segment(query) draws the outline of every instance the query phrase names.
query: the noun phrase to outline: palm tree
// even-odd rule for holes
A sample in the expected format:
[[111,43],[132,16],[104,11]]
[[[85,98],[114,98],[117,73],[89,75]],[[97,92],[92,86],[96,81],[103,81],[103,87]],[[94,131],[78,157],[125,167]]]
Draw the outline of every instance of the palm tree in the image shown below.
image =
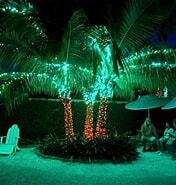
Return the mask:
[[[73,128],[72,114],[70,94],[72,89],[77,89],[81,92],[84,86],[88,86],[91,74],[85,67],[83,68],[75,65],[75,61],[82,62],[84,58],[80,55],[82,52],[80,43],[76,41],[78,37],[81,42],[84,34],[84,28],[83,24],[86,20],[86,18],[83,11],[78,11],[74,13],[69,22],[63,38],[63,42],[61,50],[54,55],[51,51],[53,46],[50,43],[49,39],[42,29],[41,25],[37,19],[35,10],[32,5],[23,0],[16,0],[12,2],[8,1],[4,2],[1,9],[4,14],[4,18],[2,20],[2,29],[0,32],[0,44],[1,64],[2,68],[9,72],[15,71],[16,72],[25,72],[26,74],[17,79],[19,80],[31,72],[36,75],[35,80],[30,78],[31,87],[35,89],[35,93],[47,93],[51,96],[50,87],[54,84],[54,95],[58,94],[58,95],[63,101],[65,113],[65,119],[66,137],[70,138],[74,135]],[[6,99],[9,100],[8,105],[16,105],[16,101],[17,97],[13,97],[12,94],[15,96],[17,95],[12,93]],[[10,86],[17,86],[15,80],[18,75],[16,73],[12,75],[9,73],[6,77],[11,76],[11,82]],[[48,75],[47,81],[39,75],[44,74]],[[18,84],[19,89],[27,87],[23,82],[20,87]],[[43,84],[48,85],[43,89]],[[6,89],[12,89],[5,85]],[[13,106],[10,106],[8,110],[11,110]],[[11,26],[12,30],[7,29]],[[21,102],[19,99],[17,102]]]
[[[86,17],[83,11],[81,10],[75,12],[70,19],[68,23],[68,26],[65,31],[63,38],[62,47],[58,57],[60,62],[64,63],[65,66],[64,71],[64,78],[61,87],[63,87],[61,91],[61,95],[64,107],[64,116],[66,132],[66,136],[67,138],[71,138],[74,136],[73,125],[72,113],[71,98],[70,96],[71,92],[71,88],[69,84],[70,79],[72,82],[73,78],[69,79],[69,72],[67,67],[69,62],[69,64],[70,64],[74,63],[75,66],[75,61],[78,63],[78,62],[82,62],[83,59],[81,55],[82,51],[81,50],[80,43],[83,43],[84,40],[83,40],[85,32],[85,25]],[[75,75],[78,74],[78,76],[76,80],[81,82],[84,80],[80,79],[80,73],[77,73],[76,68],[72,71],[69,71]],[[79,37],[79,43],[78,40],[77,40]],[[84,87],[83,84],[82,87]]]
[[[152,0],[142,0],[138,1],[134,0],[128,2],[122,13],[122,16],[120,20],[120,23],[111,19],[111,20],[107,26],[95,26],[90,30],[89,34],[92,39],[94,49],[99,57],[97,57],[99,61],[97,66],[96,77],[99,77],[101,83],[97,82],[99,86],[100,91],[105,92],[103,95],[100,95],[101,102],[100,104],[99,111],[98,120],[96,128],[96,135],[101,137],[106,135],[105,122],[106,124],[107,99],[112,97],[112,91],[114,91],[114,94],[118,93],[118,96],[132,97],[135,94],[131,87],[134,87],[135,78],[141,88],[144,84],[142,80],[151,77],[150,83],[144,85],[146,89],[154,90],[156,86],[150,85],[154,83],[151,76],[151,70],[148,75],[146,68],[146,66],[144,67],[144,63],[140,65],[140,58],[138,58],[134,61],[138,64],[138,70],[132,68],[133,64],[131,65],[130,57],[133,57],[136,51],[140,51],[147,42],[153,31],[155,27],[159,25],[169,14],[169,10],[160,12],[149,9],[151,7],[156,7],[156,1]],[[160,84],[164,77],[158,75],[158,70],[154,70],[152,74],[153,75],[158,77]],[[109,89],[110,93],[106,93],[108,92],[104,89],[108,89],[107,85],[111,82],[111,86],[109,85]],[[143,50],[146,56],[150,55],[147,50]],[[158,51],[154,51],[160,59],[162,58],[159,56]],[[149,66],[149,62],[145,60],[145,64]],[[140,79],[140,84],[138,77],[144,77]],[[136,73],[141,75],[135,76]],[[128,87],[128,91],[127,93],[126,87]],[[116,84],[115,89],[113,84]],[[101,135],[100,130],[103,130]],[[166,76],[167,81],[169,79]],[[144,75],[145,69],[146,71]],[[115,77],[114,72],[116,75]]]

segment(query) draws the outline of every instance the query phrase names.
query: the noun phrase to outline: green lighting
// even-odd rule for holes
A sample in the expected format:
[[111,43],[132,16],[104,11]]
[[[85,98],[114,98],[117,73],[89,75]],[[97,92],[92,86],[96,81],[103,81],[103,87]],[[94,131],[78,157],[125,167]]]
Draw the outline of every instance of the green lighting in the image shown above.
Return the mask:
[[62,68],[64,71],[67,71],[69,67],[69,64],[65,63],[61,64],[63,65]]
[[60,98],[62,98],[71,99],[71,95],[70,97],[71,93],[71,90],[63,85],[59,86],[58,87],[58,94]]
[[95,91],[86,91],[83,93],[83,97],[86,103],[87,104],[91,104],[89,103],[93,104],[94,104],[94,103],[96,99],[97,93],[98,93],[97,90],[93,90]]
[[1,2],[1,6],[0,11],[7,13],[19,14],[23,15],[30,14],[34,11],[33,5],[28,2],[23,0],[12,0],[14,1],[6,0],[8,1],[3,1]]
[[116,78],[116,75],[111,75],[109,76],[106,75],[102,76],[97,76],[96,80],[96,84],[95,85],[96,89],[98,89],[99,93],[101,99],[108,99],[113,97],[113,83]]
[[131,63],[132,64],[140,60],[145,59],[148,57],[155,55],[159,56],[159,55],[163,54],[161,55],[167,55],[169,54],[171,56],[175,56],[174,51],[175,53],[175,49],[161,49],[155,50],[151,48],[144,48],[142,51],[134,53],[128,57],[125,58],[125,60],[127,63]]

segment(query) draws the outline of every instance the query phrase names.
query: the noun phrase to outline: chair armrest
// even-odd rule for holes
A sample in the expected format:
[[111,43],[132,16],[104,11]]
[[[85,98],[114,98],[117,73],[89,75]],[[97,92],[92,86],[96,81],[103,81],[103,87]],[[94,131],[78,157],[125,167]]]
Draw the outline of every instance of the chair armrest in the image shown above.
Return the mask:
[[3,143],[3,139],[7,137],[5,136],[0,136],[0,143]]

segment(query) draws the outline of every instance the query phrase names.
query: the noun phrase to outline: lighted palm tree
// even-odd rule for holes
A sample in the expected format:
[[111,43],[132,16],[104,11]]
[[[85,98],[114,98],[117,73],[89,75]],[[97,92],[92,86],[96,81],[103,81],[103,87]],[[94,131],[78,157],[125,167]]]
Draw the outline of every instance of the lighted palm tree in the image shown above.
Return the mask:
[[[2,68],[8,72],[14,71],[17,72],[24,72],[21,78],[19,74],[13,73],[13,75],[9,74],[3,76],[4,81],[8,81],[9,75],[11,79],[10,86],[16,86],[19,90],[26,87],[27,88],[26,84],[21,82],[17,86],[16,79],[21,80],[31,74],[39,74],[32,79],[26,81],[31,83],[30,93],[32,87],[35,91],[35,93],[43,93],[51,95],[50,88],[54,83],[54,87],[55,91],[54,96],[58,95],[63,101],[65,113],[65,119],[66,137],[70,138],[74,135],[73,128],[72,114],[70,94],[71,90],[76,89],[81,92],[84,86],[89,84],[89,78],[91,77],[91,73],[87,69],[75,65],[74,61],[78,62],[83,59],[78,52],[82,53],[80,43],[76,41],[75,37],[81,39],[84,33],[83,24],[86,20],[83,11],[76,11],[69,21],[68,26],[63,37],[63,44],[61,50],[54,54],[51,51],[54,46],[51,43],[49,39],[42,29],[41,25],[36,18],[36,13],[32,5],[22,0],[18,1],[7,1],[2,4],[1,10],[4,14],[4,17],[2,23],[3,30],[0,31],[0,44],[1,64]],[[16,102],[21,102],[17,93],[12,93],[8,96],[3,93],[2,95],[6,96],[6,103],[8,110],[12,110],[12,105],[16,105]],[[9,86],[2,84],[2,88],[10,90]],[[47,83],[45,77],[41,79],[41,74],[46,74],[47,78]],[[9,26],[14,31],[9,30]],[[46,88],[43,88],[43,84],[45,84]]]
[[[40,76],[36,76],[32,82],[37,84],[35,88],[32,86],[36,91],[40,90],[49,93],[52,91],[54,96],[56,94],[60,97],[62,97],[65,110],[65,122],[66,134],[68,138],[74,136],[73,127],[70,94],[73,88],[83,93],[88,88],[93,85],[100,98],[100,103],[99,112],[95,135],[98,137],[102,137],[106,136],[106,115],[108,99],[112,98],[113,94],[119,96],[124,96],[133,97],[127,93],[137,85],[143,88],[142,80],[137,78],[134,79],[136,73],[143,79],[151,78],[150,82],[146,84],[146,89],[151,90],[157,88],[152,79],[158,75],[159,84],[165,77],[167,82],[170,78],[169,74],[164,77],[157,70],[150,67],[152,58],[148,62],[148,58],[151,54],[149,49],[143,51],[141,57],[135,57],[135,52],[139,52],[143,48],[154,29],[163,19],[167,17],[169,11],[165,11],[161,13],[155,10],[155,0],[137,0],[129,1],[125,7],[119,22],[115,20],[110,21],[109,25],[99,26],[85,26],[87,19],[83,11],[76,11],[71,18],[63,36],[61,49],[54,53],[51,50],[57,45],[50,41],[37,18],[35,9],[28,3],[24,0],[17,0],[11,1],[9,0],[3,2],[0,9],[4,16],[1,20],[0,39],[0,56],[1,71],[6,72],[25,72],[26,76],[31,72],[40,75],[45,72],[48,77],[46,87],[42,86],[42,81],[46,81],[43,76],[41,81]],[[87,106],[87,113],[86,117],[85,128],[90,128],[92,133],[92,113],[93,105]],[[13,101],[18,102],[17,94],[10,92],[6,99],[11,101],[7,101],[11,106]],[[3,77],[1,89],[5,86],[8,90],[8,85],[4,83],[9,81],[8,75]],[[20,83],[27,82],[19,77],[19,82],[18,87],[20,87]],[[28,86],[22,85],[25,93]],[[160,59],[160,53],[153,51]],[[172,51],[166,55],[171,56],[174,51]],[[15,82],[15,75],[10,80]],[[144,60],[141,60],[142,55],[146,56]],[[165,71],[169,64],[164,66]],[[146,71],[150,71],[150,77],[148,74]],[[150,6],[154,8],[149,11]],[[127,86],[129,91],[126,90]],[[50,87],[54,88],[51,90]]]
[[[91,29],[89,33],[92,40],[92,44],[94,49],[98,54],[97,60],[99,60],[96,71],[97,77],[101,79],[97,83],[99,87],[100,91],[105,92],[100,95],[100,104],[99,111],[98,120],[96,128],[96,135],[101,137],[106,135],[106,128],[105,124],[106,122],[107,100],[112,97],[112,90],[116,96],[120,96],[131,97],[134,92],[130,87],[134,87],[134,77],[137,72],[141,75],[138,76],[143,78],[137,80],[137,76],[135,79],[139,86],[144,86],[143,79],[151,78],[150,83],[146,83],[145,86],[146,89],[154,90],[154,89],[158,83],[161,83],[165,77],[158,74],[158,71],[154,70],[152,74],[147,72],[145,64],[151,63],[145,59],[141,65],[141,58],[136,58],[135,61],[138,66],[138,70],[132,69],[133,64],[131,63],[130,58],[134,55],[136,51],[140,51],[146,43],[148,45],[148,40],[154,30],[155,26],[159,25],[169,14],[168,13],[169,11],[165,9],[167,11],[161,13],[157,11],[151,11],[150,7],[156,8],[156,1],[146,0],[148,1],[141,0],[139,1],[135,0],[127,3],[126,7],[124,7],[120,21],[120,23],[115,20],[110,19],[109,25],[105,27],[106,26],[96,26]],[[159,82],[155,83],[152,79],[154,76],[158,76]],[[149,50],[144,50],[145,56],[150,55]],[[160,60],[161,56],[155,51],[155,52]],[[115,72],[116,76],[113,76]],[[126,88],[128,87],[128,93]],[[150,84],[155,84],[155,86]],[[126,86],[122,84],[127,84]],[[166,78],[168,80],[170,79]]]

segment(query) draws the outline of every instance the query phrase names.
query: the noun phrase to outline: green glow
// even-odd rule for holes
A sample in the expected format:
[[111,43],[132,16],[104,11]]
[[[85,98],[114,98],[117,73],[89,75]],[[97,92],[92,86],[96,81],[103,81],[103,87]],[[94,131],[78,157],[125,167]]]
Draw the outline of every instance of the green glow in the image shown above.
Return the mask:
[[0,94],[6,93],[6,89],[10,88],[14,83],[14,81],[25,79],[32,79],[36,80],[36,78],[34,77],[36,77],[40,80],[41,78],[48,79],[49,81],[50,77],[50,76],[45,73],[44,74],[28,73],[13,72],[11,73],[4,73],[0,74],[0,80],[2,84],[0,86]]
[[[92,71],[87,69],[88,68],[83,68],[79,66],[71,64],[65,63],[58,64],[54,63],[55,60],[59,60],[58,59],[56,56],[53,60],[52,58],[53,63],[44,64],[45,67],[46,65],[46,68],[58,68],[58,70],[62,70],[65,71],[73,69],[73,68],[78,69],[79,69],[80,72],[86,73],[90,75],[92,75]],[[37,60],[37,59],[38,58],[34,59]]]
[[159,63],[154,62],[153,61],[151,65],[153,66],[160,67],[161,67],[161,63],[157,62]]
[[168,64],[167,62],[163,63],[157,62],[152,62],[152,64],[144,65],[140,66],[142,65],[129,65],[128,67],[132,69],[140,69],[148,67],[151,68],[167,68],[165,69],[170,68],[175,68],[176,66],[176,64]]
[[40,23],[36,22],[32,24],[33,27],[36,31],[38,33],[44,37],[47,37],[43,30],[43,29]]
[[[35,80],[40,86],[39,80],[44,79],[54,88],[56,88],[58,93],[60,97],[66,97],[70,98],[71,89],[81,83],[81,92],[86,88],[90,86],[86,84],[87,83],[92,82],[93,72],[91,64],[88,64],[90,68],[84,68],[77,65],[68,64],[74,62],[75,62],[73,58],[69,57],[73,45],[73,47],[82,40],[77,39],[75,43],[71,41],[72,37],[71,28],[69,24],[70,29],[69,36],[69,40],[66,42],[68,46],[67,49],[67,57],[63,57],[66,51],[57,54],[58,55],[52,58],[53,59],[47,58],[43,60],[39,57],[34,56],[29,60],[39,65],[35,69],[37,74],[40,70],[40,73],[46,72],[46,73],[37,75]],[[97,57],[91,56],[92,60],[81,61],[84,62],[96,60],[97,70],[95,75],[96,79],[95,84],[93,90],[89,91],[85,91],[83,95],[86,103],[94,102],[98,93],[100,97],[105,99],[113,97],[113,84],[114,78],[118,78],[113,72],[113,48],[113,40],[110,36],[110,33],[106,27],[107,26],[92,26],[95,32],[88,31],[87,38],[83,38],[87,42],[84,47],[89,51],[88,54],[92,53]],[[147,61],[147,57],[153,57],[153,55],[165,55],[169,54],[171,57],[174,56],[174,49],[168,49],[154,50],[150,48],[145,48],[139,52],[133,53],[124,59],[127,64],[129,64],[129,69],[133,72],[135,68],[140,68],[142,69],[146,67],[153,68],[176,67],[176,64],[161,63],[156,60],[150,60],[148,64],[143,65],[142,61]],[[12,14],[28,15],[28,19],[31,27],[35,29],[32,30],[38,34],[44,34],[42,29],[42,25],[38,23],[38,19],[35,20],[36,13],[34,7],[28,3],[24,0],[7,0],[2,3],[0,9],[3,13]],[[10,77],[16,80],[27,78],[33,78],[32,74],[20,74],[20,78],[15,72],[15,75]],[[0,88],[1,89],[0,93],[4,92],[4,89],[8,88],[13,82],[8,79],[7,82],[3,82]],[[122,75],[127,74],[127,71],[123,71],[122,69],[119,69],[120,75],[119,80]],[[18,49],[20,54],[20,46],[14,47],[11,51],[15,53]],[[85,84],[82,79],[83,74],[86,80]],[[35,40],[32,40],[31,44],[35,46]],[[3,50],[4,43],[0,43]],[[122,55],[126,52],[122,51]],[[139,63],[141,61],[140,65],[135,65]],[[4,78],[7,76],[4,73]],[[0,80],[3,76],[0,75]],[[118,38],[117,40],[117,47],[118,45]],[[77,77],[81,76],[80,79]],[[123,81],[122,83],[127,83]]]
[[141,59],[146,59],[146,57],[148,57],[152,55],[157,55],[161,54],[165,55],[169,54],[171,56],[173,55],[174,57],[174,53],[175,49],[166,49],[154,50],[150,48],[146,48],[142,50],[142,51],[134,53],[128,57],[127,57],[124,59],[128,62],[126,63],[134,63],[140,60]]
[[[32,4],[24,0],[17,0],[19,1],[14,0],[12,1],[9,0],[5,1],[0,3],[2,3],[1,6],[0,11],[4,12],[2,13],[7,13],[23,15],[25,16],[27,15],[34,14],[32,15],[36,14],[36,10],[34,8]],[[36,31],[37,32],[44,37],[46,37],[46,34],[45,34],[41,25],[42,24],[37,21],[36,21],[35,17],[29,16],[28,20],[32,20],[34,21],[31,25]]]
[[113,84],[115,81],[117,77],[116,75],[112,73],[110,74],[107,73],[107,70],[102,70],[101,73],[101,75],[97,75],[96,79],[95,88],[98,89],[100,98],[103,99],[108,99],[113,97]]
[[62,69],[66,72],[68,70],[69,66],[69,64],[65,63],[62,64]]
[[7,13],[5,12],[7,12],[15,14],[19,14],[24,15],[32,13],[32,11],[34,11],[33,5],[28,2],[23,0],[18,0],[20,1],[12,0],[14,1],[6,0],[8,1],[3,1],[1,2],[1,6],[0,11]]
[[83,97],[86,103],[87,104],[91,104],[89,103],[94,104],[95,102],[98,91],[95,89],[91,91],[87,91],[85,90],[83,94]]
[[58,87],[58,93],[59,97],[69,99],[71,99],[71,95],[70,97],[71,93],[71,90],[63,85],[59,86]]

